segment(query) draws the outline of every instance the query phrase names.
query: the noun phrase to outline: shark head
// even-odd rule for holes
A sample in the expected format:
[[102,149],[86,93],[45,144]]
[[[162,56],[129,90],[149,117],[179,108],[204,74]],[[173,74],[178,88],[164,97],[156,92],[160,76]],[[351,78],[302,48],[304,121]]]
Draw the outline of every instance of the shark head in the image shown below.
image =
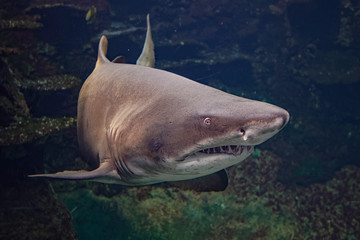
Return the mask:
[[[193,127],[194,133],[189,133],[183,135],[184,139],[188,139],[193,136],[193,142],[189,145],[179,148],[177,157],[171,158],[177,162],[176,172],[193,175],[207,174],[215,172],[233,165],[247,158],[254,151],[254,146],[262,143],[272,137],[284,127],[289,119],[289,115],[287,111],[269,104],[245,99],[238,99],[238,103],[231,102],[231,107],[224,109],[218,107],[222,105],[213,103],[213,110],[208,113],[197,116]],[[197,138],[193,135],[199,134]]]
[[[160,97],[150,98],[143,106],[142,110],[132,116],[128,115],[127,120],[133,124],[127,126],[123,131],[130,134],[123,134],[125,145],[122,145],[118,151],[123,153],[122,157],[128,168],[135,174],[144,175],[144,169],[152,169],[152,182],[185,180],[210,174],[235,164],[245,159],[252,153],[254,146],[262,143],[278,133],[287,123],[289,119],[289,115],[287,111],[279,107],[263,102],[238,97],[188,80],[176,75],[171,75],[160,88],[155,90],[150,76],[148,80],[149,85],[141,87],[148,88],[152,87],[154,91],[167,91],[172,94],[166,94],[166,98]],[[170,90],[180,82],[184,87],[179,89],[175,92]],[[154,69],[146,71],[160,71]],[[155,94],[159,96],[163,94]]]

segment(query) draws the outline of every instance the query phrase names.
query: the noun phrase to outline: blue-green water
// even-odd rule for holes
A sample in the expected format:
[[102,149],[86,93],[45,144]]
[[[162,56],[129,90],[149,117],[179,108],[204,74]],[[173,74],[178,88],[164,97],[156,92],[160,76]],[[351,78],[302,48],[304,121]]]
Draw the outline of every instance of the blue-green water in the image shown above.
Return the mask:
[[[0,1],[0,142],[1,170],[0,239],[360,239],[359,168],[360,94],[360,33],[360,1],[315,0],[300,1],[237,1],[233,0],[217,1],[206,0],[194,1],[123,1],[89,0],[67,1],[63,0],[37,1],[24,0],[20,1]],[[27,178],[28,174],[76,169],[88,169],[89,165],[79,152],[76,133],[77,99],[81,85],[96,64],[98,38],[105,33],[109,39],[108,59],[123,55],[128,63],[136,63],[145,38],[146,13],[150,13],[157,68],[172,72],[236,95],[267,102],[280,106],[289,111],[291,117],[289,123],[279,134],[257,147],[253,155],[243,162],[228,169],[229,184],[224,192],[198,192],[164,184],[144,187],[129,187],[88,182],[35,180]]]

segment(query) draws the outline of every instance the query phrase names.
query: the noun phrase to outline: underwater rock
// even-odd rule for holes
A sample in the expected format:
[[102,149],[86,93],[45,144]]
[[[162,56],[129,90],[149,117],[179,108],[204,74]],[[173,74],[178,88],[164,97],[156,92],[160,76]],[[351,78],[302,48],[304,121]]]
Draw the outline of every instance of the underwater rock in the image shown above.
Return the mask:
[[71,223],[71,216],[63,204],[59,200],[55,199],[52,191],[48,184],[44,182],[29,183],[28,181],[18,181],[16,184],[13,180],[8,188],[2,187],[2,189],[0,204],[0,219],[2,226],[0,229],[0,239],[67,239],[69,240],[77,239],[76,233]]
[[[196,53],[197,58],[190,58],[182,59],[177,61],[173,61],[159,60],[159,67],[163,69],[175,68],[179,68],[188,65],[208,65],[210,66],[221,63],[229,63],[241,59],[241,60],[252,61],[254,60],[250,55],[240,52],[238,46],[234,45],[235,46],[227,46],[227,48],[218,48],[214,51],[209,51],[209,49],[198,51],[197,55]],[[198,48],[202,45],[195,45],[191,48]],[[180,43],[180,47],[187,44],[183,42],[184,43]]]
[[359,20],[360,8],[360,4],[357,2],[353,2],[349,0],[345,0],[341,1],[341,14],[340,25],[338,35],[336,41],[336,43],[344,47],[351,47],[354,43],[355,45],[359,43],[359,32],[358,34],[360,19]]
[[0,55],[5,55],[14,54],[18,54],[20,52],[18,48],[4,47],[0,47]]
[[40,23],[35,21],[27,20],[0,20],[0,28],[1,30],[12,29],[32,29],[41,28],[43,25]]
[[309,77],[312,81],[318,84],[328,85],[335,84],[352,84],[360,81],[360,61],[359,57],[350,52],[341,51],[331,51],[327,52],[319,52],[313,57],[307,59],[308,63],[307,66],[302,69],[298,69],[299,73]]
[[236,239],[337,239],[358,239],[360,236],[357,230],[360,226],[360,222],[358,217],[360,209],[358,202],[360,195],[359,186],[360,172],[359,168],[352,166],[348,166],[340,170],[333,179],[324,184],[317,183],[306,187],[287,186],[277,181],[278,169],[282,160],[268,151],[259,151],[251,158],[229,169],[230,184],[224,192],[210,192],[202,193],[170,187],[166,188],[157,185],[140,187],[124,187],[116,194],[113,190],[98,187],[99,183],[93,183],[87,186],[96,189],[96,194],[89,189],[82,188],[68,192],[63,189],[58,193],[61,200],[67,205],[68,209],[76,209],[73,213],[75,227],[80,236],[91,239],[87,229],[95,224],[98,218],[106,223],[93,232],[97,238],[112,238],[120,234],[125,239]]
[[36,239],[40,240],[44,239],[68,239],[70,240],[77,239],[76,233],[71,223],[71,215],[62,202],[57,199],[51,186],[47,181],[38,181],[25,177],[30,173],[40,169],[43,156],[43,145],[33,144],[14,145],[8,146],[0,146],[0,156],[1,161],[0,176],[1,185],[0,192],[1,196],[0,201],[0,220],[1,224],[0,231],[0,239]]
[[[97,10],[98,11],[102,11],[106,10],[109,6],[108,2],[105,0],[79,0],[75,1],[71,0],[30,0],[30,5],[27,9],[27,11],[34,10],[32,9],[50,8],[62,6],[73,8],[85,11],[89,10],[91,6],[95,6]],[[84,20],[86,15],[84,13]]]
[[297,235],[299,240],[303,236],[296,223],[297,219],[291,209],[292,195],[288,196],[288,191],[281,184],[276,182],[276,175],[280,159],[268,152],[264,151],[260,153],[254,158],[249,159],[229,169],[230,184],[224,192],[198,192],[170,187],[165,188],[158,185],[139,187],[124,187],[116,194],[108,189],[96,187],[99,183],[91,183],[96,190],[96,195],[89,189],[80,189],[70,192],[58,192],[60,199],[71,209],[78,206],[73,214],[75,227],[80,236],[90,237],[86,231],[91,226],[100,218],[106,223],[94,232],[98,238],[113,238],[120,235],[125,239],[256,239],[293,239]]
[[59,75],[51,76],[40,78],[34,81],[32,80],[22,80],[21,87],[27,89],[46,90],[44,91],[53,90],[63,90],[75,87],[81,85],[82,81],[82,80],[77,77],[71,75],[65,74],[63,75]]
[[3,145],[21,144],[26,143],[45,136],[51,133],[53,133],[72,127],[76,127],[76,118],[71,117],[67,117],[55,119],[45,117],[39,118],[24,118],[18,117],[16,122],[11,123],[9,126],[0,128],[0,146]]
[[360,206],[359,202],[360,196],[360,168],[351,165],[345,167],[336,173],[334,178],[329,181],[325,184],[313,184],[306,188],[299,188],[296,198],[296,211],[303,225],[308,227],[311,230],[308,237],[311,239],[322,239],[326,240],[337,239],[360,239],[360,221],[359,217],[360,213]]
[[1,78],[0,83],[0,90],[3,94],[0,95],[0,126],[7,126],[10,122],[14,121],[14,116],[25,117],[29,117],[29,108],[27,104],[24,96],[22,92],[20,91],[14,76],[14,72],[8,66],[5,62],[0,60],[0,74]]

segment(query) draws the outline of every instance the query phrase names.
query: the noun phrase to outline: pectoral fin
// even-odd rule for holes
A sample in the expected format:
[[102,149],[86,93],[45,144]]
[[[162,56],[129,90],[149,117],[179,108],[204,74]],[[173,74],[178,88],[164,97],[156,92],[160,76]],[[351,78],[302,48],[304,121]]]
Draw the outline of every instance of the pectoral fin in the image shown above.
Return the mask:
[[[82,170],[76,171],[66,171],[49,174],[40,174],[28,175],[30,177],[55,178],[58,179],[79,180],[89,180],[100,179],[105,179],[110,177],[113,175],[114,167],[112,163],[110,162],[103,162],[99,167],[91,171]],[[101,180],[99,181],[102,182]]]

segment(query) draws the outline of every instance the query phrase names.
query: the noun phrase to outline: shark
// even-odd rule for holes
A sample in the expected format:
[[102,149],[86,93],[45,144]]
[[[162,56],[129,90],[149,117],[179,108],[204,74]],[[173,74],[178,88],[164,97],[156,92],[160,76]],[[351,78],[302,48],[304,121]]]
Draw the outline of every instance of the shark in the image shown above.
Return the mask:
[[233,95],[170,72],[154,68],[155,61],[154,46],[151,35],[150,19],[147,15],[147,32],[143,50],[136,65],[124,63],[123,58],[117,58],[112,62],[106,57],[108,42],[106,37],[102,36],[99,43],[97,61],[94,69],[83,84],[78,99],[78,109],[77,132],[79,147],[82,155],[94,169],[89,171],[83,170],[30,175],[30,177],[40,177],[79,180],[87,180],[132,186],[146,185],[165,182],[173,182],[199,178],[219,173],[224,177],[223,170],[242,161],[251,155],[255,146],[264,142],[283,129],[289,120],[289,113],[284,109],[274,105]]

